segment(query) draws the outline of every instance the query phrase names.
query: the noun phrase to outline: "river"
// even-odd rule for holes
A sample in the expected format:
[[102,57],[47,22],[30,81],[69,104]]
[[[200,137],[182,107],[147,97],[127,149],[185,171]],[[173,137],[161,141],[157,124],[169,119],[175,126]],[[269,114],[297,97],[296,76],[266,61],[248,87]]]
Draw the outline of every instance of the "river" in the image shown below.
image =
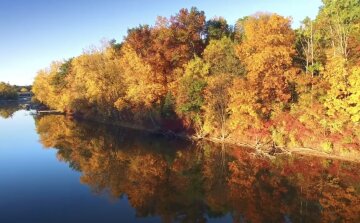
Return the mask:
[[271,159],[255,155],[249,148],[233,148],[203,142],[193,143],[177,140],[170,140],[149,135],[138,131],[83,121],[78,121],[59,115],[34,116],[31,111],[20,110],[18,111],[2,108],[0,115],[0,223],[22,222],[41,223],[88,222],[220,222],[360,222],[360,164],[314,157],[296,156],[291,157],[281,156]]

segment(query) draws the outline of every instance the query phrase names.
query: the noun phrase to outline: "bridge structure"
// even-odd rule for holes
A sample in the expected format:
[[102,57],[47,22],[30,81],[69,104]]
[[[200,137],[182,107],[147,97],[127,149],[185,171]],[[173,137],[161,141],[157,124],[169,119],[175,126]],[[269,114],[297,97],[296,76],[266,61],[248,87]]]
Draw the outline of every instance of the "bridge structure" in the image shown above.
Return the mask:
[[18,100],[21,101],[31,101],[31,99],[33,95],[33,93],[31,92],[19,92],[18,95]]

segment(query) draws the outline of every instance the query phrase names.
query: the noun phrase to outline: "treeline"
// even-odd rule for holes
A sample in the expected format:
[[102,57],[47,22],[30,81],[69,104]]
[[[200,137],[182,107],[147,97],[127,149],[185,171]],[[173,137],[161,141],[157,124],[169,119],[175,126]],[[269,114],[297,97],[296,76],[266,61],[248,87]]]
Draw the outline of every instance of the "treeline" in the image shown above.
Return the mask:
[[4,82],[0,82],[0,100],[10,100],[17,99],[17,89],[16,87],[11,85]]
[[18,93],[23,93],[32,91],[31,90],[31,86],[23,86],[11,85],[7,83],[3,82],[0,82],[0,100],[14,100],[18,98]]
[[209,136],[224,139],[247,140],[258,145],[271,139],[277,146],[311,146],[314,141],[321,144],[324,151],[332,152],[337,144],[341,144],[339,153],[360,147],[360,135],[354,129],[358,126],[360,119],[360,26],[360,0],[323,0],[323,4],[315,20],[306,18],[298,29],[291,29],[291,19],[275,14],[257,14],[239,19],[234,26],[229,25],[225,19],[220,17],[206,20],[204,12],[194,8],[181,10],[175,15],[169,18],[159,17],[154,26],[144,25],[128,30],[128,34],[121,43],[111,41],[100,49],[91,49],[79,56],[65,61],[52,63],[50,68],[39,71],[33,85],[33,91],[37,100],[52,108],[89,117],[101,117],[106,119],[140,123],[178,131],[183,130],[198,137]]

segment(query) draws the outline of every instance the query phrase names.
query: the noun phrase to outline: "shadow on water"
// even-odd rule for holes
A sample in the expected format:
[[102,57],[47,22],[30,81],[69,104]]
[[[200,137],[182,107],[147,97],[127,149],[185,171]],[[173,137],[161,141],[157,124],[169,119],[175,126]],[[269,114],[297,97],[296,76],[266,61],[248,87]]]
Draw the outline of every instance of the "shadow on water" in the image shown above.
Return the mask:
[[360,222],[360,176],[356,164],[344,162],[305,157],[278,158],[272,160],[256,157],[246,148],[228,148],[223,145],[218,146],[211,143],[201,142],[196,144],[188,142],[158,138],[137,131],[86,122],[78,122],[59,115],[49,115],[36,118],[36,128],[44,147],[57,149],[57,159],[69,164],[72,169],[81,172],[81,183],[89,186],[95,194],[106,194],[112,199],[118,199],[125,196],[138,217],[159,216],[163,222],[206,222],[215,218],[220,222],[228,222],[230,216],[233,222]]

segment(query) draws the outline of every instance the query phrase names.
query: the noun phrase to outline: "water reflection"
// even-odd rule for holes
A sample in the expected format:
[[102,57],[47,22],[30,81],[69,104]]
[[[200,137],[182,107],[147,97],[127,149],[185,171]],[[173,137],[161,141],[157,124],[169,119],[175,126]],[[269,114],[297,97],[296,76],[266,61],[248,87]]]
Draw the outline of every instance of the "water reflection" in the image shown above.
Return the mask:
[[17,102],[7,102],[5,103],[0,101],[0,117],[5,119],[10,118],[12,117],[15,112],[21,109],[20,104]]
[[181,141],[169,141],[134,131],[86,122],[77,122],[62,116],[51,115],[36,118],[36,126],[41,142],[45,147],[57,149],[57,159],[68,163],[70,167],[82,173],[81,182],[89,186],[96,193],[107,193],[112,200],[126,196],[139,217],[160,216],[163,222],[206,222],[212,219],[219,219],[231,216],[233,222],[360,222],[360,184],[359,165],[343,162],[312,158],[298,157],[289,159],[280,157],[272,161],[255,156],[246,149],[220,147],[209,143],[194,145]]

